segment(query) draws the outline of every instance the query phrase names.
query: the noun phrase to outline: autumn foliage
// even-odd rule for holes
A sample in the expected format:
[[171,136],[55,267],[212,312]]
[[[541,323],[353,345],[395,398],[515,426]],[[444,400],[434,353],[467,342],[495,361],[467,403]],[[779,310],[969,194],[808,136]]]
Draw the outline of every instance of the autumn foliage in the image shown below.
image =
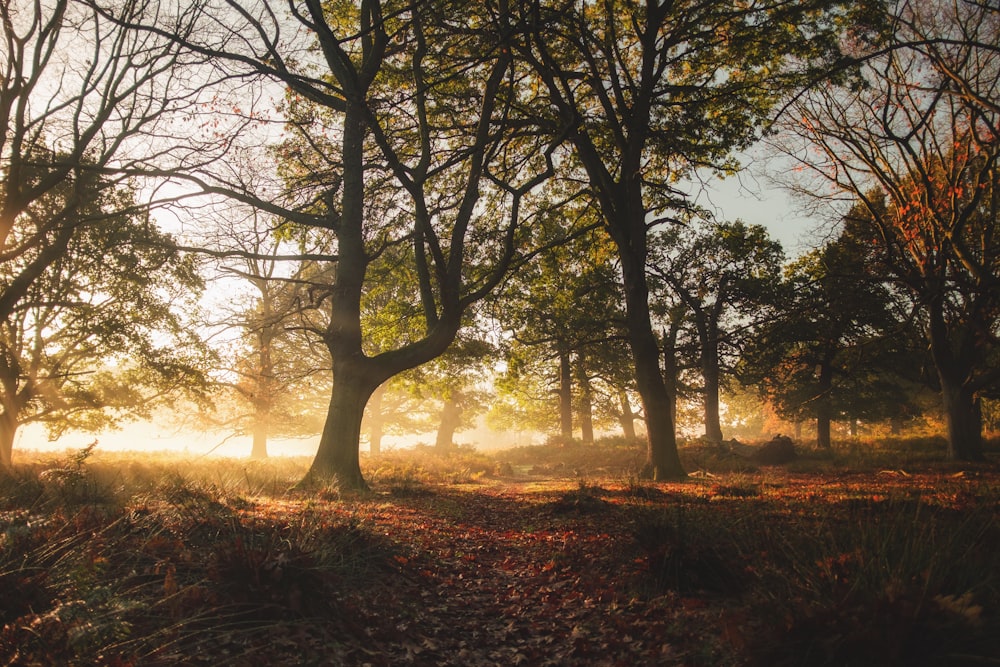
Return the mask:
[[649,483],[633,474],[643,455],[635,444],[530,447],[486,456],[464,448],[443,455],[424,448],[365,461],[373,492],[342,497],[334,485],[305,493],[292,489],[308,461],[184,461],[82,453],[23,465],[0,483],[0,661],[5,665],[401,665],[767,665],[972,664],[1000,652],[1000,524],[1000,471],[990,463],[965,468],[912,456],[904,467],[882,468],[874,456],[806,452],[788,466],[763,466],[716,451],[682,449],[691,478],[682,483]]

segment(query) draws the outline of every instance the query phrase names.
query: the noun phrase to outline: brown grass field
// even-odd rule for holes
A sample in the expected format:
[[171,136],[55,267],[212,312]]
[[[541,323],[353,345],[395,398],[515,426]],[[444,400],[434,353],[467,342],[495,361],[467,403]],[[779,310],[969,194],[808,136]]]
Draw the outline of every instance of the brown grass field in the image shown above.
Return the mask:
[[552,445],[481,454],[465,447],[442,455],[424,447],[363,461],[372,493],[343,497],[334,483],[308,492],[294,489],[309,461],[278,458],[267,462],[81,452],[24,460],[0,481],[0,665],[21,665],[980,665],[1000,662],[1000,466],[994,449],[987,464],[959,465],[942,461],[940,442],[861,443],[829,453],[806,452],[786,466],[763,466],[713,449],[690,447],[682,452],[691,479],[681,483],[653,483],[636,478],[643,451],[636,445],[611,440],[591,447]]

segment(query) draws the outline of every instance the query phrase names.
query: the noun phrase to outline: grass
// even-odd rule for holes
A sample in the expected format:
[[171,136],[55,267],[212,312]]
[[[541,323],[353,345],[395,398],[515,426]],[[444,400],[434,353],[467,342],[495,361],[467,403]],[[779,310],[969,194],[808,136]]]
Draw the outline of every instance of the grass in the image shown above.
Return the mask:
[[[335,648],[343,627],[351,622],[343,600],[358,583],[365,584],[393,552],[383,539],[363,528],[351,513],[327,512],[305,503],[289,514],[279,511],[298,470],[278,461],[273,467],[214,462],[198,467],[165,460],[144,461],[73,455],[64,461],[40,460],[0,479],[0,599],[4,600],[0,649],[5,664],[181,664],[196,655],[215,664],[244,664],[262,646],[282,646],[273,657],[320,654],[318,646],[328,641]],[[309,624],[307,634],[289,632],[296,619],[323,617],[323,624]]]
[[[982,664],[1000,653],[1000,477],[995,463],[959,467],[942,461],[934,442],[881,443],[802,454],[782,467],[746,465],[723,452],[695,446],[681,450],[692,480],[674,484],[647,482],[636,475],[642,447],[618,441],[594,446],[570,444],[504,451],[488,457],[466,447],[442,453],[423,447],[362,461],[373,494],[344,500],[334,490],[308,495],[294,489],[309,461],[290,459],[255,462],[79,452],[28,460],[0,479],[0,664],[134,665],[393,664],[464,641],[513,646],[524,659],[589,665],[605,651],[634,652],[636,664],[859,665]],[[476,611],[491,600],[530,599],[519,616],[549,638],[514,646],[510,628],[484,634],[476,629]],[[549,625],[562,617],[570,628],[564,637]],[[642,642],[645,636],[659,636],[671,651]]]

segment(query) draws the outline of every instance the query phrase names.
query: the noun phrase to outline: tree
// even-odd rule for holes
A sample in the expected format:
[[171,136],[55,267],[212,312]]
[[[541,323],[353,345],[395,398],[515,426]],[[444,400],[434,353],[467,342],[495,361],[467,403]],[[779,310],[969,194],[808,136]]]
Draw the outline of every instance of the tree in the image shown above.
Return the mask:
[[[606,338],[595,341],[582,349],[578,359],[578,376],[588,375],[589,381],[593,428],[619,427],[624,438],[633,442],[637,437],[635,422],[642,419],[641,411],[636,406],[634,373],[631,367],[628,344],[621,329],[622,318],[620,311],[609,321]],[[581,431],[581,439],[586,439]],[[581,404],[587,403],[581,399]]]
[[857,211],[844,222],[855,236],[867,243],[884,276],[908,294],[933,361],[947,425],[950,457],[975,460],[982,457],[980,401],[996,391],[1000,375],[997,341],[1000,324],[1000,237],[996,234],[1000,108],[996,91],[1000,75],[1000,12],[986,3],[902,3],[893,15],[895,31],[887,43],[866,54],[865,86],[851,91],[838,88],[817,89],[801,100],[787,129],[804,143],[786,147],[805,171],[821,180],[824,186],[809,185],[810,191],[831,197],[843,196]]
[[819,447],[831,448],[831,424],[834,419],[856,418],[883,419],[899,413],[907,403],[906,366],[921,368],[919,351],[913,350],[905,333],[906,321],[870,259],[865,241],[845,231],[838,239],[798,259],[787,268],[789,287],[785,311],[764,328],[755,348],[742,359],[745,383],[755,382],[783,415],[793,419],[814,418]]
[[[851,12],[833,2],[765,2],[736,5],[713,1],[658,2],[550,3],[537,0],[525,3],[524,22],[527,28],[517,54],[530,64],[553,111],[552,131],[566,139],[602,214],[605,228],[617,248],[625,299],[627,331],[639,393],[643,401],[648,437],[648,467],[655,478],[676,478],[685,475],[677,453],[670,397],[659,368],[660,350],[652,327],[646,271],[650,228],[674,218],[688,206],[673,184],[701,167],[731,170],[730,152],[753,141],[776,100],[792,86],[799,85],[804,62],[820,66],[842,60],[836,43],[842,27],[852,22]],[[864,10],[863,2],[849,5]]]
[[723,438],[720,416],[720,395],[724,374],[733,372],[743,349],[782,304],[781,267],[784,257],[781,245],[770,238],[764,227],[737,222],[731,223],[714,223],[702,230],[691,230],[677,227],[667,230],[654,246],[657,252],[650,257],[650,271],[673,291],[685,309],[692,324],[702,383],[705,435],[710,442],[721,442]]
[[391,379],[377,388],[366,406],[363,427],[368,436],[370,456],[377,456],[381,454],[381,445],[383,436],[389,434],[418,433],[423,425],[422,416],[419,411],[421,402],[420,397],[414,395],[405,372]]
[[[335,476],[344,487],[364,488],[358,457],[361,420],[366,402],[377,387],[393,376],[435,358],[447,349],[461,325],[463,312],[499,284],[517,254],[519,232],[530,191],[547,176],[550,151],[523,131],[515,137],[517,151],[507,130],[518,115],[515,90],[520,79],[504,34],[491,13],[446,0],[411,4],[363,0],[356,3],[309,0],[291,7],[262,1],[249,7],[237,1],[183,5],[179,16],[162,27],[167,7],[151,5],[146,15],[126,22],[134,29],[174,40],[188,51],[210,57],[233,77],[263,76],[288,88],[286,138],[277,151],[285,186],[284,193],[248,191],[238,179],[216,172],[178,174],[208,191],[238,198],[318,233],[330,235],[333,280],[327,291],[328,325],[322,336],[331,354],[333,385],[323,434],[307,479]],[[389,278],[409,281],[407,333],[390,348],[377,348],[369,342],[360,317],[364,295],[374,282]]]
[[[599,360],[612,358],[607,351],[622,339],[621,324],[623,320],[613,250],[603,237],[592,229],[541,254],[507,281],[505,290],[497,296],[495,311],[497,319],[509,334],[508,365],[511,376],[524,380],[526,373],[541,373],[540,381],[551,386],[550,395],[554,395],[560,437],[567,441],[573,437],[575,413],[585,442],[593,442],[593,408],[595,387],[591,383],[598,378]],[[561,208],[563,216],[583,219],[592,214],[586,208],[576,210],[569,203]],[[543,420],[543,430],[549,430],[549,420]],[[552,230],[539,230],[535,233],[552,234]]]
[[491,364],[495,357],[491,346],[477,338],[460,335],[453,346],[444,354],[431,363],[414,370],[412,374],[421,394],[430,397],[438,408],[436,412],[436,426],[435,447],[442,451],[455,447],[454,436],[456,432],[474,425],[474,420],[486,410],[488,391],[487,384],[492,373]]
[[[147,417],[153,406],[181,393],[196,396],[205,389],[203,349],[177,313],[192,307],[202,285],[193,263],[178,252],[171,239],[157,230],[147,215],[121,212],[137,210],[131,193],[75,180],[53,189],[34,202],[33,213],[42,217],[48,201],[53,211],[66,211],[65,198],[78,197],[81,201],[67,223],[75,230],[57,258],[50,261],[0,322],[0,466],[10,466],[13,440],[19,427],[30,422],[43,422],[55,436],[72,429],[96,431],[114,426],[127,417]],[[21,279],[47,247],[28,250],[0,265],[0,285],[6,288]],[[25,228],[17,223],[9,236],[17,242]]]
[[317,416],[325,406],[320,394],[327,394],[330,363],[326,349],[314,334],[316,309],[309,296],[309,285],[316,280],[317,266],[312,262],[301,259],[287,226],[246,206],[230,206],[225,215],[217,217],[211,230],[204,230],[192,251],[215,261],[213,279],[226,300],[211,304],[212,317],[204,325],[214,338],[226,338],[236,331],[238,337],[225,346],[224,365],[213,374],[220,391],[214,412],[202,419],[209,428],[224,428],[236,435],[251,435],[251,458],[266,458],[268,436],[305,437],[320,433],[323,423]]
[[[169,114],[193,102],[190,89],[180,80],[171,80],[185,64],[170,41],[155,36],[128,33],[87,5],[69,0],[42,3],[0,2],[0,175],[0,271],[4,278],[0,294],[0,320],[8,329],[8,378],[25,378],[16,363],[27,350],[15,332],[36,327],[29,319],[45,314],[26,314],[27,303],[39,295],[39,281],[57,282],[66,269],[57,266],[73,245],[95,241],[101,233],[94,228],[142,211],[137,199],[117,195],[133,188],[119,170],[132,165],[138,154],[132,151],[139,136],[147,138],[140,156],[161,149],[151,137],[164,130]],[[24,415],[12,403],[7,414],[8,429]],[[125,1],[118,9],[123,15],[136,10],[133,4]],[[46,346],[47,329],[40,329],[39,351]],[[114,256],[115,246],[101,247]],[[168,84],[172,94],[162,94]],[[162,152],[178,148],[176,143]],[[76,238],[85,234],[91,241]]]
[[[170,41],[153,35],[128,33],[99,12],[73,0],[57,0],[45,3],[3,2],[0,6],[0,172],[0,258],[5,262],[20,261],[21,272],[7,283],[0,297],[0,318],[10,315],[38,277],[64,253],[78,226],[96,222],[78,211],[103,193],[127,185],[123,171],[151,152],[169,153],[182,147],[176,142],[168,146],[157,146],[156,134],[165,130],[170,114],[198,101],[183,81],[173,79],[186,64]],[[126,1],[118,7],[123,16],[137,10],[134,4]],[[138,139],[143,138],[142,151],[134,152]],[[162,94],[169,85],[171,94]],[[102,211],[113,216],[118,211]]]

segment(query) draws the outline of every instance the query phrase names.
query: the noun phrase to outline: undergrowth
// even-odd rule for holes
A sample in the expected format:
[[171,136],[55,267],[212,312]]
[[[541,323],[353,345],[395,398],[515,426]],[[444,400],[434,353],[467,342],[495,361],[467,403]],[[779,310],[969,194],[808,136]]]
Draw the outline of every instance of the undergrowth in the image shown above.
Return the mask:
[[[539,559],[531,576],[584,572],[550,588],[580,602],[561,586],[582,586],[597,571],[617,609],[674,608],[678,664],[793,665],[896,665],[975,664],[1000,654],[1000,485],[994,464],[964,467],[937,462],[934,442],[897,444],[803,453],[786,467],[742,465],[723,450],[698,446],[682,451],[692,476],[682,484],[653,483],[638,477],[639,445],[620,441],[590,447],[572,443],[483,455],[471,449],[398,451],[362,460],[373,494],[345,500],[332,488],[308,493],[295,489],[309,462],[296,458],[257,462],[209,459],[189,463],[160,456],[106,455],[91,449],[27,461],[0,476],[0,664],[134,665],[379,664],[371,637],[398,644],[396,656],[412,651],[408,618],[419,618],[432,591],[422,581],[433,572],[443,581],[507,584],[503,596],[518,596],[511,573],[468,580],[449,575],[453,561],[435,561],[413,548],[414,535],[385,519],[395,512],[426,513],[417,526],[455,526],[461,543],[441,550],[464,564],[506,548],[508,539],[558,550]],[[521,487],[547,471],[563,482]],[[901,446],[915,458],[892,459]],[[495,594],[475,590],[476,601]]]
[[60,461],[43,460],[0,477],[0,664],[105,665],[254,664],[254,653],[265,648],[269,661],[329,660],[346,639],[361,632],[354,624],[351,595],[384,579],[394,548],[368,528],[356,514],[309,502],[287,512],[281,503],[291,501],[288,472],[280,462],[273,468],[216,463],[201,468],[131,462],[89,464],[89,452]]

